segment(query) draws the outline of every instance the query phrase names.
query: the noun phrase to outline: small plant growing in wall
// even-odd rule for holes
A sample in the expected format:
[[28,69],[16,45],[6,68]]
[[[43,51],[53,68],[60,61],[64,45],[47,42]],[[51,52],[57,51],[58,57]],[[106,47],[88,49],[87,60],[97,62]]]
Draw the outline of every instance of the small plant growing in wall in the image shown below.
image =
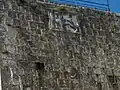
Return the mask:
[[114,33],[115,33],[115,32],[117,28],[118,27],[114,24],[113,23],[111,32]]
[[67,8],[64,6],[58,6],[54,8],[56,11],[67,11]]

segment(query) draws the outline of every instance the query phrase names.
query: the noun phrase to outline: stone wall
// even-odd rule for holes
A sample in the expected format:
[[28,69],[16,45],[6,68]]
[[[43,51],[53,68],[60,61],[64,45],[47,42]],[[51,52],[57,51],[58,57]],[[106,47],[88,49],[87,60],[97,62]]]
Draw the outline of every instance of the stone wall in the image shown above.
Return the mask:
[[39,1],[41,0],[29,0],[29,2],[26,0],[0,0],[0,72],[0,76],[1,78],[0,83],[0,87],[2,84],[2,90],[119,90],[120,88],[120,43],[120,17],[112,13],[93,10],[86,8],[79,8],[68,6],[70,7],[61,6],[50,4],[44,4]]

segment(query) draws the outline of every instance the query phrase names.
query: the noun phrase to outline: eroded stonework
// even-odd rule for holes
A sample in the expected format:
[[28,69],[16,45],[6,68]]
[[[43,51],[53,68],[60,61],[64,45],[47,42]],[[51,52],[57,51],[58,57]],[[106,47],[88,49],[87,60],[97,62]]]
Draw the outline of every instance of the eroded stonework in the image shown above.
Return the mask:
[[29,2],[26,0],[2,0],[0,3],[0,79],[1,77],[0,83],[0,87],[4,90],[119,90],[120,88],[120,29],[120,17],[112,13],[93,10],[86,8],[65,7],[65,9],[57,9],[58,6],[53,4],[43,4],[38,0],[30,0]]

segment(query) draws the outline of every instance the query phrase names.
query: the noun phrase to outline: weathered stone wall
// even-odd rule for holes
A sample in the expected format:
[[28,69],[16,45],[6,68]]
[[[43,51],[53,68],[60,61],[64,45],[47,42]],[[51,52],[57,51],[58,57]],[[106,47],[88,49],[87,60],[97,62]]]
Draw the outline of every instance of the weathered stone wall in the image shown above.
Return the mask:
[[3,80],[0,80],[0,87],[2,83],[2,90],[119,90],[120,88],[120,44],[120,17],[116,15],[94,10],[92,10],[85,8],[75,8],[55,7],[55,5],[42,4],[35,0],[24,1],[22,0],[0,0],[0,67],[1,71],[0,76]]

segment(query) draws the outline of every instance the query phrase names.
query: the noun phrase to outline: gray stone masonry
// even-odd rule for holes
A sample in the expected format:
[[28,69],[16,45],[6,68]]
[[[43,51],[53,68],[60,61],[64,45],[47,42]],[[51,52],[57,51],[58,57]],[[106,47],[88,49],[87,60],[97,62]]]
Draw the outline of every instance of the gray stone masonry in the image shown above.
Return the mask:
[[52,4],[42,3],[41,0],[0,0],[0,90],[17,90],[120,90],[120,16],[113,13],[94,10],[80,7],[63,6]]

